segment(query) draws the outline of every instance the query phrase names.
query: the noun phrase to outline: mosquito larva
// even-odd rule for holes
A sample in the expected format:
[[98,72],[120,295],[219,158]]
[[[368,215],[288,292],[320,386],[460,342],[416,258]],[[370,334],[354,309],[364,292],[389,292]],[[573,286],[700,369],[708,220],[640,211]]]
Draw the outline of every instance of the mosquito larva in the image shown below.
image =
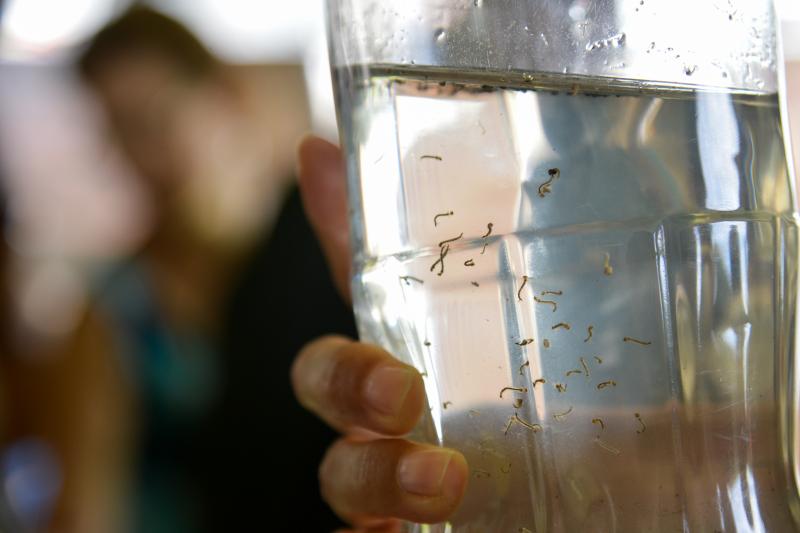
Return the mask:
[[475,264],[474,260],[470,259],[464,262],[464,266],[471,267],[475,266]]
[[544,339],[543,342],[543,347],[547,349],[548,348],[550,348],[551,344],[549,340],[548,339]]
[[438,219],[442,217],[446,217],[455,215],[453,211],[449,211],[444,213],[436,214],[434,217],[434,223],[435,227],[438,226]]
[[524,400],[522,399],[515,399],[513,405],[515,409],[517,409],[521,408],[524,402]]
[[461,234],[455,237],[441,241],[438,245],[440,248],[447,244],[460,240],[464,236],[463,231]]
[[504,387],[500,392],[500,398],[502,399],[505,392],[509,390],[518,392],[523,393],[529,392],[528,391],[528,389],[524,387]]
[[590,378],[590,370],[586,361],[584,357],[580,357],[580,362],[584,370],[587,380]]
[[611,276],[613,273],[613,268],[610,263],[610,255],[609,253],[605,253],[604,258],[605,256],[604,263],[604,267],[603,271],[605,276]]
[[652,342],[650,341],[645,341],[637,339],[632,337],[627,337],[627,336],[623,338],[623,342],[632,343],[638,344],[644,346],[648,346],[652,344]]
[[560,170],[557,168],[552,168],[548,170],[549,179],[538,187],[538,193],[541,198],[543,198],[549,193],[551,193],[551,185],[554,180],[560,178]]
[[588,332],[587,338],[582,342],[586,343],[590,341],[592,339],[593,335],[594,326],[591,325],[587,327],[587,334]]
[[519,373],[520,375],[524,375],[523,370],[525,367],[529,367],[530,362],[528,361],[527,361],[521,365],[519,369]]
[[505,474],[509,474],[511,470],[511,463],[509,463],[507,467],[503,466],[502,465],[500,469],[501,473]]
[[469,412],[470,417],[479,416],[480,416],[481,412],[475,409],[470,409]]
[[449,245],[446,245],[440,248],[440,256],[438,260],[429,268],[432,273],[438,264],[440,269],[437,275],[442,276],[444,272],[444,259],[449,251]]
[[479,283],[474,281],[472,281],[471,284],[472,285],[475,287],[480,287]]
[[560,296],[563,295],[563,291],[559,290],[546,290],[541,292],[541,296],[550,295]]
[[553,418],[558,421],[562,420],[567,416],[572,413],[573,409],[573,406],[570,406],[568,410],[562,413],[553,414]]
[[620,450],[602,441],[598,435],[594,440],[597,445],[610,453],[614,455],[620,455]]
[[637,420],[641,426],[641,428],[636,431],[637,434],[641,434],[645,432],[646,430],[646,426],[640,414],[638,412],[634,414]]
[[528,276],[524,275],[522,277],[523,282],[518,291],[517,295],[519,300],[522,301],[522,294],[521,296],[522,291],[525,287],[528,281]]
[[493,230],[493,223],[489,222],[487,225],[487,232],[483,235],[480,237],[484,239],[490,236]]
[[599,365],[603,363],[603,359],[601,357],[597,356],[593,356],[593,357]]
[[570,377],[571,375],[578,374],[583,374],[583,371],[579,369],[573,369],[566,372],[566,377]]
[[431,346],[431,342],[427,339],[423,342],[424,346],[429,347]]
[[451,401],[445,401],[442,405],[443,409],[445,410],[454,403]]
[[522,347],[526,346],[533,343],[535,339],[529,338],[515,343],[515,344]]
[[491,477],[491,476],[490,472],[480,469],[474,469],[475,476],[476,478],[480,478],[481,476],[486,477]]
[[442,161],[444,159],[440,156],[436,155],[423,155],[419,158],[422,160],[427,159],[433,159],[438,161]]
[[597,387],[598,390],[603,389],[609,387],[616,387],[617,383],[613,380],[609,380],[598,384]]
[[567,323],[561,322],[563,323],[559,323],[551,327],[553,328],[550,329],[555,330],[561,328],[568,330],[572,329],[571,328],[571,326]]
[[598,418],[593,418],[592,421],[593,424],[596,424],[600,426],[601,427],[601,431],[605,429],[605,425],[602,419]]
[[538,384],[546,384],[546,379],[544,378],[540,378],[533,381],[533,387],[536,388],[534,387]]
[[513,420],[527,428],[533,430],[531,431],[537,432],[542,430],[542,426],[539,424],[533,424],[524,420],[516,413],[515,413],[512,420]]
[[554,301],[541,299],[535,296],[534,297],[534,301],[541,304],[548,304],[553,306],[553,312],[556,312],[557,308],[557,303]]
[[566,384],[558,383],[556,383],[555,386],[556,390],[560,393],[562,393],[566,392],[567,388]]
[[400,276],[400,280],[406,283],[407,286],[410,286],[412,281],[416,282],[420,284],[424,284],[424,281],[416,277],[412,276]]

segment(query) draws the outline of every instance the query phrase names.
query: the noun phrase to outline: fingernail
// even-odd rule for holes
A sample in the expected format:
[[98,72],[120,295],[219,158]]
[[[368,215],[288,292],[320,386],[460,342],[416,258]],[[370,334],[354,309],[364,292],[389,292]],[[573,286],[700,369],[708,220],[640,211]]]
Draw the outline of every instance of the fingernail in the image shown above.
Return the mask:
[[384,366],[373,370],[367,379],[365,394],[366,399],[372,408],[385,415],[394,415],[398,414],[404,403],[413,382],[414,374],[412,370],[403,367],[389,366]]
[[453,457],[453,453],[445,450],[426,450],[412,453],[401,458],[398,468],[398,482],[405,491],[422,496],[436,496],[441,494],[447,471]]

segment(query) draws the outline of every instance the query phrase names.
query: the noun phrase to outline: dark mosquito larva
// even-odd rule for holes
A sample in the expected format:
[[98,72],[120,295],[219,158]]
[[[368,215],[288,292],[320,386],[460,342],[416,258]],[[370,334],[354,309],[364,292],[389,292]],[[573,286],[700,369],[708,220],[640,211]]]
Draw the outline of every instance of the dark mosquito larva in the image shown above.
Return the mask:
[[442,217],[447,217],[452,216],[454,215],[454,211],[447,211],[449,212],[440,213],[435,215],[434,218],[434,223],[435,227],[438,226],[438,219]]
[[634,414],[634,415],[641,427],[636,432],[637,434],[641,434],[645,432],[646,430],[646,426],[640,414],[638,412]]
[[406,283],[407,286],[410,286],[412,281],[416,282],[420,284],[424,284],[424,281],[420,279],[413,276],[400,276],[400,280]]
[[464,234],[463,235],[463,231],[461,234],[455,237],[441,241],[438,245],[440,248],[448,244],[456,241],[462,238]]
[[548,170],[549,179],[538,187],[538,193],[541,198],[544,198],[547,194],[551,193],[551,185],[554,181],[560,177],[560,170],[557,168],[552,168]]
[[522,292],[526,285],[528,281],[528,276],[524,275],[522,277],[523,281],[522,284],[519,289],[517,294],[519,302],[520,301],[522,301]]
[[652,342],[650,341],[645,341],[637,339],[632,337],[627,337],[627,336],[623,338],[623,342],[632,343],[638,344],[644,346],[648,346],[652,344]]
[[444,259],[449,251],[449,245],[445,245],[440,248],[440,255],[438,260],[431,265],[430,270],[432,273],[438,265],[441,268],[437,274],[438,276],[442,276],[444,272]]

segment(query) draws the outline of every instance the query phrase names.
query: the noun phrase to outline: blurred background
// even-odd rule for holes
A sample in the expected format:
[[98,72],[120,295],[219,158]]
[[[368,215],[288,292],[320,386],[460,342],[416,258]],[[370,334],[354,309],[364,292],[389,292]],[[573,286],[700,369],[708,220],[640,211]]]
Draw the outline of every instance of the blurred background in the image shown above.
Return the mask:
[[[278,251],[302,257],[302,242],[309,241],[293,188],[295,146],[308,130],[335,141],[336,130],[323,23],[323,0],[151,0],[136,19],[88,45],[96,32],[132,6],[125,0],[0,0],[0,197],[3,233],[0,242],[0,421],[0,522],[6,529],[99,532],[121,531],[120,521],[143,531],[219,531],[223,520],[258,512],[256,499],[246,497],[261,480],[231,486],[225,473],[202,463],[215,456],[232,461],[242,448],[219,448],[213,433],[237,432],[230,420],[207,422],[220,402],[242,413],[242,425],[270,418],[267,410],[251,417],[246,413],[253,396],[222,398],[214,351],[218,340],[246,353],[235,341],[251,332],[228,329],[218,309],[250,309],[285,304],[275,287],[247,285],[248,272],[282,277],[270,258]],[[800,138],[800,1],[780,0],[790,120],[796,138]],[[193,490],[216,484],[232,495],[220,508],[227,518],[207,517],[201,503],[227,497],[215,493],[186,497]],[[239,367],[221,375],[264,375],[273,369],[250,352]],[[313,466],[330,436],[321,429],[310,456],[311,473],[297,478],[297,486],[314,484]],[[352,332],[349,315],[336,320],[320,320],[322,330]],[[275,372],[275,390],[288,397],[287,358]],[[323,278],[320,254],[310,251],[307,262],[309,279]],[[290,229],[291,242],[275,243],[266,237],[281,224]],[[263,453],[273,436],[267,431],[248,450]],[[152,46],[137,47],[153,26],[161,28]],[[334,304],[319,303],[320,314],[349,314]],[[144,435],[142,451],[130,451],[132,434]],[[301,341],[290,339],[280,347],[289,358]],[[330,287],[310,285],[307,290],[324,291],[330,303],[336,298]],[[313,423],[292,411],[286,424]],[[205,474],[182,487],[185,472]],[[154,355],[143,363],[129,354],[139,351]],[[269,383],[252,377],[251,387],[268,389]],[[133,508],[116,509],[121,500],[137,501]],[[130,467],[129,454],[138,454],[137,467]],[[226,463],[222,469],[247,468]],[[197,454],[185,453],[187,442]]]

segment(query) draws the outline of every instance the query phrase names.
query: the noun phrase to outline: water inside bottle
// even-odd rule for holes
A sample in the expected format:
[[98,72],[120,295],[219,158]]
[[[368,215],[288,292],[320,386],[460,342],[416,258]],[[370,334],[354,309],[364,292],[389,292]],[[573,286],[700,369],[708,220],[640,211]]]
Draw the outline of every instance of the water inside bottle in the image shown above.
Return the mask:
[[415,365],[424,376],[430,408],[415,437],[462,450],[470,463],[469,489],[463,505],[450,524],[410,527],[409,531],[473,532],[792,531],[797,500],[792,469],[795,412],[791,403],[797,267],[797,227],[776,95],[677,86],[663,87],[612,80],[469,72],[387,66],[338,73],[341,122],[348,152],[356,253],[353,289],[361,336]]

